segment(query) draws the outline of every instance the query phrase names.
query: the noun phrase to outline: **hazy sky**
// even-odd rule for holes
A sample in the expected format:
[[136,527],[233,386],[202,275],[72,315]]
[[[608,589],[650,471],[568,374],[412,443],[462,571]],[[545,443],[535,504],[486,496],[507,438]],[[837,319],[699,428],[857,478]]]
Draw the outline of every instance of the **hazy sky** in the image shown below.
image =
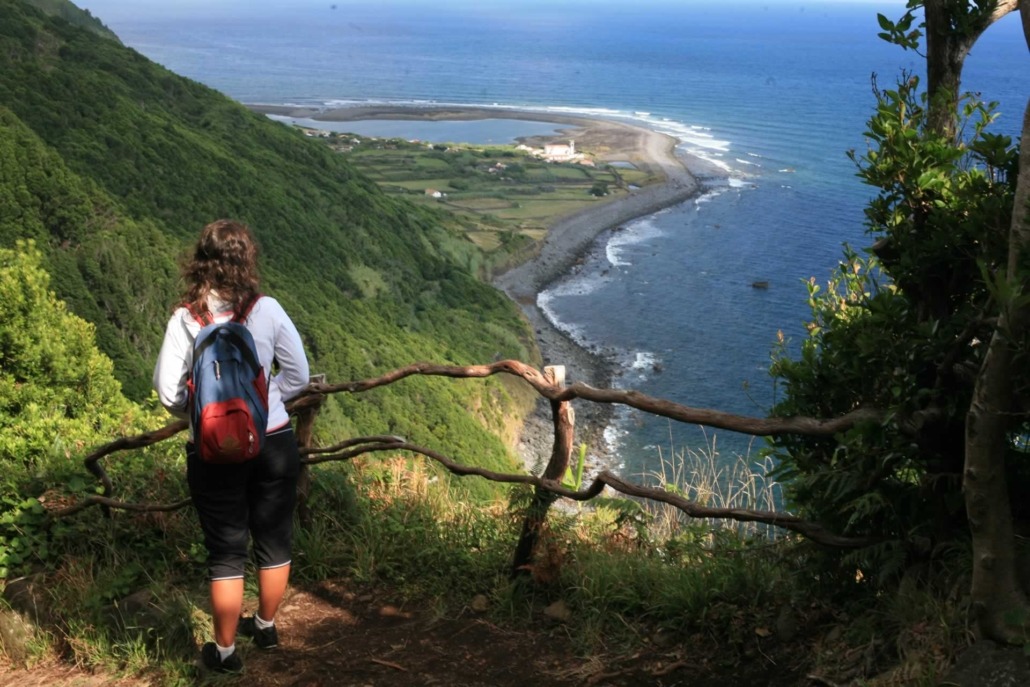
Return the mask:
[[[171,12],[182,14],[188,11],[215,11],[233,8],[248,9],[262,8],[293,9],[335,6],[344,11],[348,5],[388,4],[395,6],[410,6],[449,8],[466,6],[483,7],[483,0],[375,0],[283,0],[75,0],[77,5],[90,10],[93,14],[100,17],[117,15],[121,16],[127,13],[160,15]],[[674,3],[682,8],[684,1],[699,5],[731,2],[740,4],[757,5],[769,10],[793,11],[824,3],[874,5],[903,11],[907,0],[639,0],[635,5],[643,9]],[[568,7],[583,6],[595,8],[608,0],[487,0],[494,9],[509,7],[514,10],[538,7]],[[610,0],[614,4],[624,5],[624,0]]]
[[692,7],[702,10],[715,6],[736,5],[756,14],[789,16],[799,12],[814,11],[827,5],[849,5],[869,8],[870,12],[882,13],[893,19],[901,17],[905,13],[906,0],[634,0],[630,5],[623,0],[72,0],[80,7],[87,9],[117,33],[120,25],[147,19],[224,17],[286,14],[323,10],[327,11],[332,6],[345,13],[348,7],[370,10],[380,8],[395,16],[409,8],[418,12],[433,12],[445,16],[468,12],[475,15],[505,17],[510,14],[521,14],[524,18],[553,16],[565,12],[581,12],[604,13],[606,4],[613,11],[621,13],[640,13],[661,12],[663,7],[674,6],[681,10]]

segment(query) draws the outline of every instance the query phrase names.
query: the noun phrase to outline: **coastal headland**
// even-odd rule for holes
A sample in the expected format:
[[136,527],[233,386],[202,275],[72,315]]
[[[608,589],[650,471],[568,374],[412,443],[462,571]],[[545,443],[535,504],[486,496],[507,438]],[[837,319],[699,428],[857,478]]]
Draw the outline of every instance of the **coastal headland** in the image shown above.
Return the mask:
[[[656,181],[609,202],[599,204],[553,219],[535,256],[495,277],[494,284],[519,305],[532,327],[545,365],[566,365],[567,379],[601,387],[610,386],[614,371],[608,362],[579,346],[549,321],[537,305],[537,295],[552,283],[571,272],[602,234],[618,229],[621,225],[692,198],[702,190],[699,178],[713,173],[702,161],[678,155],[675,138],[631,123],[598,117],[496,107],[368,105],[330,109],[269,105],[248,105],[252,110],[266,114],[333,122],[376,119],[434,121],[492,119],[521,119],[564,125],[556,136],[519,139],[528,145],[540,146],[547,142],[575,139],[578,150],[589,150],[597,162],[627,162],[655,177]],[[593,404],[577,407],[577,434],[588,443],[594,458],[604,463],[602,433],[610,415],[610,408]],[[549,410],[544,409],[528,421],[520,451],[528,463],[549,453],[551,433]]]

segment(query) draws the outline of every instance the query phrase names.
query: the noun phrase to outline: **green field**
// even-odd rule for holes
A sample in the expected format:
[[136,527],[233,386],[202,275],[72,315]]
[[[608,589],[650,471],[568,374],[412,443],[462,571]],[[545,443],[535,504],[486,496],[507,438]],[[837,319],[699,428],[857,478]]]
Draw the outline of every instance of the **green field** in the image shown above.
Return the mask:
[[462,229],[475,244],[489,252],[520,249],[528,243],[539,241],[556,219],[598,203],[606,203],[626,195],[630,186],[640,187],[655,180],[647,174],[635,169],[617,168],[601,163],[595,165],[545,161],[513,146],[478,146],[459,144],[434,145],[397,139],[368,138],[350,134],[331,134],[323,140],[371,178],[386,192],[446,213],[445,221]]

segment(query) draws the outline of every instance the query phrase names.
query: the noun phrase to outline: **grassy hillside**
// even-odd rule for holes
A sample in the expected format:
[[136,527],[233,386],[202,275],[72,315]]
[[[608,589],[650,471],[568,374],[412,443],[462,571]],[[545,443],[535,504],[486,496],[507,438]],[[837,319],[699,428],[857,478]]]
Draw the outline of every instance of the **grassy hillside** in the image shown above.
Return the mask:
[[72,24],[86,29],[106,38],[119,42],[120,40],[113,31],[112,31],[97,18],[92,15],[88,9],[82,10],[67,0],[24,0],[24,1],[50,15],[58,17]]
[[[332,381],[364,377],[417,360],[464,363],[488,361],[496,356],[527,358],[528,338],[514,305],[467,272],[478,249],[461,236],[444,228],[426,211],[387,196],[326,147],[245,108],[209,88],[169,72],[130,49],[15,0],[0,2],[0,247],[27,236],[37,239],[58,294],[78,314],[96,324],[98,345],[116,362],[116,372],[128,395],[138,401],[149,395],[149,376],[164,323],[178,293],[176,264],[203,224],[217,217],[236,217],[251,224],[262,246],[265,290],[282,301],[301,329],[315,372],[325,372]],[[319,427],[331,436],[390,432],[496,466],[510,460],[495,433],[511,408],[511,396],[501,381],[465,384],[436,380],[417,380],[357,397],[332,399]],[[476,418],[462,408],[479,408]]]

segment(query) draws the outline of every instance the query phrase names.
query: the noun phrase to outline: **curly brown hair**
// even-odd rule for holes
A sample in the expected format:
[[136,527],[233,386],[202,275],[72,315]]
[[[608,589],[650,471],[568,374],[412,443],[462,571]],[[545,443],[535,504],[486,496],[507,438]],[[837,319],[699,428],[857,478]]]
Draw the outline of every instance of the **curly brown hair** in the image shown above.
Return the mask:
[[246,224],[235,220],[221,219],[210,223],[203,228],[191,255],[182,267],[182,276],[187,287],[182,300],[200,314],[208,311],[207,298],[212,291],[216,291],[218,299],[232,306],[233,310],[238,313],[259,293],[259,277],[257,265],[258,248],[252,232]]

